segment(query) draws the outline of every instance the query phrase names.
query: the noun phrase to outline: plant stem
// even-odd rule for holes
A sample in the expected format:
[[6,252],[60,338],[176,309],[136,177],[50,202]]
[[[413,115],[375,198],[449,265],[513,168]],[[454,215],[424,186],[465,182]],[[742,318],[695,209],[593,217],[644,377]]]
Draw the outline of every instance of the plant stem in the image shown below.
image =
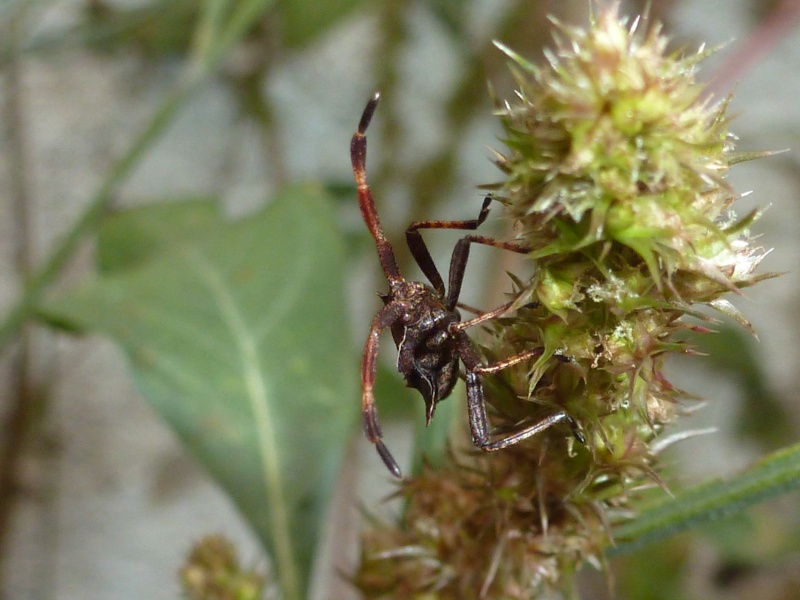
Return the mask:
[[674,499],[663,500],[643,509],[639,517],[615,528],[614,533],[617,543],[606,551],[606,556],[615,557],[637,549],[647,544],[656,542],[704,523],[738,513],[757,503],[771,499],[779,495],[800,489],[800,443],[769,455],[745,471],[729,479],[712,480],[680,492]]
[[108,207],[118,186],[124,181],[182,106],[216,69],[230,48],[244,36],[255,21],[259,19],[272,4],[272,0],[252,0],[238,4],[226,21],[217,2],[208,2],[202,23],[208,27],[198,30],[198,40],[184,78],[162,103],[148,125],[139,135],[124,156],[115,163],[106,179],[90,201],[88,207],[48,258],[45,263],[29,280],[22,298],[11,310],[0,327],[0,350],[1,352],[33,313],[46,288],[57,276],[87,232],[91,231],[98,218]]
[[[6,90],[3,106],[7,142],[10,149],[8,175],[14,223],[15,264],[23,282],[27,281],[31,271],[30,206],[27,179],[26,147],[24,137],[24,120],[18,55],[19,37],[15,32],[19,31],[27,14],[23,8],[15,11],[9,21],[7,45],[8,53],[4,66]],[[13,362],[13,379],[7,390],[7,401],[9,405],[4,423],[5,434],[0,452],[0,552],[5,549],[18,488],[19,462],[28,443],[35,418],[37,400],[36,387],[33,376],[34,355],[30,327],[24,327],[21,332]],[[0,589],[5,578],[5,568],[0,575]]]
[[0,350],[4,349],[9,342],[19,331],[27,319],[31,317],[47,286],[54,280],[71,256],[84,235],[93,228],[98,218],[107,208],[114,197],[113,193],[129,174],[152,144],[159,137],[178,110],[201,83],[200,78],[193,78],[169,95],[162,104],[149,124],[140,134],[126,154],[114,165],[106,179],[91,200],[87,208],[42,266],[30,277],[22,297],[11,310],[0,326]]

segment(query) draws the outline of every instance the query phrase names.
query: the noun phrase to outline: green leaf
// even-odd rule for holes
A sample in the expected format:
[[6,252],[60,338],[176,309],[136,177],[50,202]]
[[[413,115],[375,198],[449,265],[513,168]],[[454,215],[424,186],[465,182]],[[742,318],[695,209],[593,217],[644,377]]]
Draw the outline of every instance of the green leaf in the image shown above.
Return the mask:
[[[329,202],[313,189],[297,188],[285,192],[265,209],[249,218],[202,232],[203,236],[181,239],[141,266],[101,277],[40,308],[46,318],[110,336],[122,346],[131,363],[136,382],[145,396],[235,501],[272,556],[285,599],[305,598],[315,546],[333,483],[357,410],[356,376],[358,363],[345,321],[341,242],[335,231]],[[105,239],[106,245],[125,245],[124,237]]]
[[452,35],[458,40],[463,40],[466,44],[467,30],[466,22],[467,22],[472,2],[469,0],[426,0],[425,4],[432,14],[443,27],[446,32]]
[[312,42],[329,28],[349,13],[361,6],[368,6],[364,0],[277,0],[281,15],[281,21],[284,31],[283,39],[289,46],[300,47]]
[[[403,379],[396,368],[392,368],[382,362],[378,364],[374,393],[381,421],[406,421],[418,417],[417,405],[424,402],[416,390],[406,387]],[[389,336],[385,334],[382,342],[388,346],[394,347]]]
[[102,51],[116,51],[133,47],[150,58],[154,58],[185,53],[190,46],[199,11],[199,4],[193,0],[160,0],[132,6],[117,5],[117,3],[100,2],[88,4],[83,21],[78,23],[71,32],[72,36],[93,48]]
[[160,255],[166,248],[187,240],[200,239],[205,232],[221,226],[224,222],[216,199],[206,198],[198,198],[179,201],[161,202],[116,213],[103,217],[98,232],[98,262],[101,273],[110,273],[142,265],[152,258]]
[[642,510],[638,518],[614,528],[613,533],[617,544],[607,549],[606,554],[612,557],[629,552],[647,544],[659,541],[703,523],[737,513],[757,503],[800,488],[800,443],[771,455],[736,477],[728,480],[716,480],[696,486],[678,494],[675,499],[659,502]]

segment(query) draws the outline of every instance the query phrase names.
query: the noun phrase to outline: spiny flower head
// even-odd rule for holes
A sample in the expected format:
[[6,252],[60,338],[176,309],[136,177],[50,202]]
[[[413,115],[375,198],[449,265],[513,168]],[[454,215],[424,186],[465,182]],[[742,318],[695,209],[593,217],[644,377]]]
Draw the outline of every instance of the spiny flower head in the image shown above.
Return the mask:
[[684,57],[666,54],[667,40],[656,25],[645,33],[638,33],[638,21],[629,28],[614,8],[603,10],[588,30],[557,24],[563,36],[552,51],[546,51],[547,64],[537,67],[498,43],[499,47],[514,61],[513,70],[519,87],[516,100],[505,103],[499,113],[505,129],[509,154],[498,154],[497,164],[507,178],[495,186],[511,217],[520,223],[519,236],[531,245],[534,259],[588,250],[599,245],[606,256],[612,243],[618,256],[631,249],[622,267],[644,264],[656,286],[673,285],[678,273],[709,278],[729,289],[745,285],[764,253],[748,251],[731,254],[736,242],[755,217],[755,213],[742,220],[733,219],[728,209],[737,196],[723,179],[731,165],[744,157],[733,153],[734,137],[728,132],[727,101],[715,104],[703,98],[703,88],[694,77],[703,52]]
[[[678,401],[686,395],[666,381],[661,369],[668,352],[687,350],[675,334],[695,328],[682,317],[695,314],[694,304],[706,304],[747,323],[722,296],[765,277],[753,274],[766,253],[752,243],[747,229],[758,216],[757,210],[739,220],[730,208],[738,196],[723,178],[733,163],[757,156],[736,154],[725,111],[729,100],[714,104],[703,97],[703,89],[694,76],[703,51],[687,56],[666,53],[667,41],[657,25],[643,32],[619,17],[616,3],[603,9],[587,30],[557,24],[561,35],[543,66],[534,66],[504,46],[519,86],[517,96],[498,111],[505,130],[506,154],[497,153],[497,164],[507,178],[492,186],[518,226],[517,237],[529,247],[536,266],[528,283],[517,282],[518,305],[533,300],[542,305],[538,311],[520,311],[514,318],[498,321],[488,352],[513,352],[542,343],[546,350],[531,374],[526,399],[565,407],[582,420],[594,439],[604,446],[612,442],[605,420],[622,408],[631,416],[629,424],[646,437],[674,418]],[[554,386],[540,387],[540,380],[549,371]],[[570,365],[551,361],[554,355],[571,358]]]

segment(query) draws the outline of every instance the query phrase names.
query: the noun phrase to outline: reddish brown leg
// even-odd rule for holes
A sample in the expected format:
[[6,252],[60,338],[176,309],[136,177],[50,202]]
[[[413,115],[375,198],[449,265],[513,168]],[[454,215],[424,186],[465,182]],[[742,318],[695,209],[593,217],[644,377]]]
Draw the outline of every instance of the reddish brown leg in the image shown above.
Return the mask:
[[495,439],[491,438],[481,375],[496,372],[542,354],[543,349],[539,348],[518,354],[490,365],[483,365],[465,333],[459,331],[458,336],[460,356],[466,368],[467,405],[473,443],[483,451],[494,451],[514,445],[539,433],[560,422],[566,422],[570,425],[574,437],[584,444],[585,439],[574,420],[565,411],[561,410],[517,432]]
[[486,321],[502,315],[506,313],[515,301],[511,301],[500,306],[490,311],[486,312],[479,311],[458,303],[457,307],[462,307],[471,312],[475,312],[477,316],[466,321],[462,321],[451,325],[450,330],[452,332],[463,330],[474,326]]
[[485,197],[479,215],[476,219],[453,221],[421,221],[412,223],[406,230],[406,237],[408,246],[415,260],[436,291],[444,298],[446,292],[442,278],[419,231],[421,229],[442,229],[475,230],[484,222],[488,215],[492,197]]
[[530,252],[530,248],[522,244],[517,244],[510,242],[502,242],[486,236],[468,235],[457,242],[451,258],[448,284],[447,305],[450,310],[456,307],[460,294],[471,244],[477,243],[524,254]]
[[362,414],[365,434],[374,445],[384,463],[393,475],[401,477],[401,471],[396,461],[382,441],[382,434],[375,405],[374,392],[374,384],[376,375],[379,344],[379,337],[382,330],[388,328],[400,318],[400,307],[390,304],[382,308],[373,319],[363,353],[361,373],[362,387]]
[[475,372],[482,375],[494,373],[535,357],[542,356],[544,349],[543,347],[538,347],[506,358],[489,365],[480,365],[474,369]]
[[380,97],[379,93],[375,93],[367,104],[360,120],[357,131],[352,137],[350,150],[352,166],[357,187],[359,204],[363,218],[375,241],[379,259],[385,275],[390,282],[399,280],[401,277],[392,248],[383,232],[370,188],[367,182],[366,167],[367,142],[366,131],[374,114]]
[[467,372],[467,398],[469,419],[472,438],[474,445],[486,452],[496,451],[516,444],[536,435],[558,423],[565,422],[569,424],[576,439],[583,443],[585,439],[578,429],[575,421],[565,411],[561,410],[517,432],[495,439],[491,439],[486,411],[484,394],[480,376],[476,373]]
[[457,309],[461,309],[476,315],[480,315],[484,314],[484,311],[476,308],[470,305],[460,302],[457,303]]

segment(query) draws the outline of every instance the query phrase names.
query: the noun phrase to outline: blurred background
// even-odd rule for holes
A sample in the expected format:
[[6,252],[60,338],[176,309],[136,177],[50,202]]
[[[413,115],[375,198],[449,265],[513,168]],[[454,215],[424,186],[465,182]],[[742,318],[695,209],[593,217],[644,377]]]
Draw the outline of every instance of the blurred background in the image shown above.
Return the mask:
[[[474,218],[481,204],[479,185],[498,180],[488,147],[502,148],[487,81],[500,99],[513,91],[504,56],[490,44],[496,38],[535,62],[550,39],[550,14],[567,23],[586,24],[591,4],[586,0],[362,0],[254,2],[256,17],[189,94],[177,94],[176,106],[119,182],[114,179],[114,166],[198,67],[191,61],[203,43],[202,2],[187,0],[2,0],[0,16],[0,310],[12,310],[25,282],[72,229],[100,188],[110,183],[111,209],[184,198],[220,197],[230,217],[247,216],[289,183],[312,182],[328,190],[347,249],[349,308],[341,317],[352,324],[353,370],[358,370],[358,351],[378,302],[373,292],[385,287],[355,201],[348,147],[364,103],[376,89],[384,95],[370,132],[369,174],[387,234],[396,243],[406,274],[415,276],[401,234],[411,220]],[[246,565],[267,563],[256,540],[229,500],[137,393],[119,348],[101,337],[72,337],[28,326],[3,353],[0,375],[0,594],[8,600],[174,598],[181,594],[176,574],[193,542],[208,533],[223,532],[234,540]],[[736,210],[742,215],[755,206],[769,207],[756,226],[762,246],[775,248],[761,270],[786,272],[732,300],[753,323],[759,340],[733,325],[696,342],[709,357],[673,361],[673,383],[710,401],[679,426],[690,431],[717,429],[676,445],[667,456],[671,478],[688,483],[729,474],[798,438],[800,373],[800,174],[796,150],[734,167],[729,178],[735,189],[750,193]],[[720,49],[704,62],[700,77],[718,98],[732,92],[739,151],[800,147],[800,0],[653,0],[622,3],[623,14],[639,14],[647,3],[651,20],[661,21],[675,48],[694,52],[702,44]],[[617,562],[615,598],[800,598],[800,515],[796,493]],[[338,500],[334,527],[351,534],[340,568],[357,555],[358,503],[373,507],[391,488],[377,458],[355,429],[345,487],[360,490]],[[490,250],[477,250],[469,268],[463,302],[488,308],[503,297],[505,258]],[[93,237],[88,234],[60,271],[56,286],[64,289],[93,270]],[[428,234],[437,264],[446,265],[456,233]],[[348,587],[331,573],[319,598],[348,598]],[[607,595],[603,575],[587,575],[585,598]],[[388,423],[387,437],[411,439],[401,424]],[[486,229],[502,235],[506,223],[491,217]]]

